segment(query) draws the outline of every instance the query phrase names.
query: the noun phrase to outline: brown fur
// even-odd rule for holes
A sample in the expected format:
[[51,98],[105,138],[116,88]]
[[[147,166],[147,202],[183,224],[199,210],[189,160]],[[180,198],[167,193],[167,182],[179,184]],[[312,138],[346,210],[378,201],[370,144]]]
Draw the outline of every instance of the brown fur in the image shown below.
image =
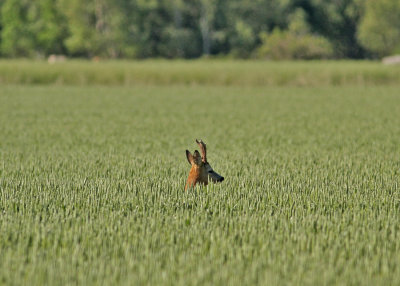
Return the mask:
[[196,142],[199,146],[202,154],[200,155],[199,151],[196,150],[193,155],[186,149],[186,156],[188,161],[191,165],[191,167],[187,181],[185,187],[185,192],[189,188],[194,186],[198,184],[208,185],[209,179],[214,182],[220,182],[225,179],[213,171],[210,165],[207,161],[206,152],[206,144],[200,140],[196,140]]
[[204,185],[208,185],[208,176],[206,171],[204,167],[198,166],[196,164],[192,164],[187,181],[185,188],[186,191],[188,187],[193,187],[197,184],[200,183]]

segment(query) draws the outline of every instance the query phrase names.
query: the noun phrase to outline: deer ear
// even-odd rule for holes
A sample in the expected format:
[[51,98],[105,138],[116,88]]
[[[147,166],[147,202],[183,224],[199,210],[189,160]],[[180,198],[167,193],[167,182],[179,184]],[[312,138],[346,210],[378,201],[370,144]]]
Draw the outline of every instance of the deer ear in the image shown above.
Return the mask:
[[194,155],[193,153],[193,158],[194,162],[196,165],[200,165],[202,161],[201,156],[198,150],[195,150]]
[[192,165],[194,163],[194,159],[192,153],[191,155],[190,151],[186,150],[186,156],[189,163],[190,164]]

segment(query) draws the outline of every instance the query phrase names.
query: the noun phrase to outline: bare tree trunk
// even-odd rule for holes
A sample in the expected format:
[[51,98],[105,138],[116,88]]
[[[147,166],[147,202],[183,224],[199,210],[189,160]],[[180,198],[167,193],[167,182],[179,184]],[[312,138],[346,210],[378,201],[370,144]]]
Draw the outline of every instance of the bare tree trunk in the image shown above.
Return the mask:
[[[179,4],[181,4],[179,2],[175,2],[174,5],[174,14],[173,12],[174,23],[175,29],[178,30],[182,28],[182,13],[181,8]],[[184,44],[181,39],[181,37],[178,37],[177,39],[178,55],[181,57],[185,56],[184,55]]]
[[205,7],[203,5],[202,10],[202,14],[200,18],[200,29],[202,37],[203,51],[203,55],[209,55],[210,53],[210,48],[211,42],[210,38],[211,36],[209,19],[208,14]]
[[104,16],[105,18],[104,11],[104,6],[101,0],[96,0],[95,3],[95,11],[96,21],[95,26],[96,30],[98,33],[102,33],[104,31],[105,25],[105,21]]

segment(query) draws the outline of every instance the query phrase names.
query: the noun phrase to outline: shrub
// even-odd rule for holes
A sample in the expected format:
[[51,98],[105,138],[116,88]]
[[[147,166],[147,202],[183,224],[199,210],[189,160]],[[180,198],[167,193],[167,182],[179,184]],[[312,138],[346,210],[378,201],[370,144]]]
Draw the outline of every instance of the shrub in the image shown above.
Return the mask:
[[333,51],[330,42],[322,36],[315,35],[310,32],[308,25],[305,20],[305,16],[304,11],[298,10],[293,13],[288,30],[283,31],[278,28],[275,28],[272,33],[262,33],[260,36],[262,44],[258,49],[256,53],[257,56],[263,58],[268,58],[277,60],[292,59],[323,59],[332,57]]
[[311,35],[301,35],[301,36],[293,34],[287,31],[280,31],[279,29],[275,29],[271,34],[264,33],[261,37],[263,43],[257,51],[257,57],[266,58],[277,60],[294,59],[323,59],[332,57],[332,49],[330,43],[322,37]]

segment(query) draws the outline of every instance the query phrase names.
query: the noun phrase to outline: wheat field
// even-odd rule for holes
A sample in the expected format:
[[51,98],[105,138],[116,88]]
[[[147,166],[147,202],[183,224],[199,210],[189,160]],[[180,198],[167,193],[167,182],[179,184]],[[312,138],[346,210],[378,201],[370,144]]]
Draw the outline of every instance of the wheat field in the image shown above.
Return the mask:
[[[0,87],[0,285],[304,285],[394,285],[400,282],[400,202],[399,185],[400,163],[400,96],[397,86],[376,85],[308,86],[179,84],[97,85],[53,85],[7,84]],[[197,137],[207,143],[208,159],[215,171],[226,178],[223,183],[184,192],[185,181],[190,167],[185,156],[185,150],[195,151]]]

